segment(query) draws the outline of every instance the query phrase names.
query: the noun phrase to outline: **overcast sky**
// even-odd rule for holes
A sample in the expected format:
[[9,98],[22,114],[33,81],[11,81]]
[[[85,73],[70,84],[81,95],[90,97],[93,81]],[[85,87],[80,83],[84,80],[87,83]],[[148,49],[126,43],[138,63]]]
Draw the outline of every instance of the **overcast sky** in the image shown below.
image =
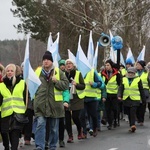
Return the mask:
[[13,8],[12,3],[11,5],[12,0],[0,0],[0,40],[11,39],[23,39],[24,35],[25,34],[18,34],[16,29],[12,26],[15,25],[19,24],[19,19],[15,17],[13,17],[13,15],[11,11],[10,12],[10,8]]

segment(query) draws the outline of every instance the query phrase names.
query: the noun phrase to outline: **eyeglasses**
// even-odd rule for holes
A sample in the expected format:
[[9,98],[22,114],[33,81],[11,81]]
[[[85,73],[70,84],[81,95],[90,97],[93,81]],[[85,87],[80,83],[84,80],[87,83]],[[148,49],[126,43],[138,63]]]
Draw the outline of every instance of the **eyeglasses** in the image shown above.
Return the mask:
[[66,63],[66,65],[69,65],[74,63],[69,62],[71,63]]

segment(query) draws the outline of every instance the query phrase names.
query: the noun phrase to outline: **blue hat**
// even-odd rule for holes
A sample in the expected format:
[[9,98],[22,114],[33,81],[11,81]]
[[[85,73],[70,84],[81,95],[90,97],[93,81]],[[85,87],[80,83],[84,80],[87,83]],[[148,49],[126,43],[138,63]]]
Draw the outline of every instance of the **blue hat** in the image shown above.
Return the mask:
[[132,61],[129,57],[127,60],[126,58],[126,65],[129,64],[129,65],[133,65]]

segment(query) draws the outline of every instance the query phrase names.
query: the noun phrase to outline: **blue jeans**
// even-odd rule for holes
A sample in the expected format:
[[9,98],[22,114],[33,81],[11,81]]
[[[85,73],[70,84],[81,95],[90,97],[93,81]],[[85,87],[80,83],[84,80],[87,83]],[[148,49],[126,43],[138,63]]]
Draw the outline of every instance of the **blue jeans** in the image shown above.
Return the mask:
[[[45,144],[46,128],[46,122],[47,118],[45,117],[37,117],[37,124],[35,134],[35,142],[36,148],[38,148],[42,150],[45,150]],[[50,123],[49,130],[50,130],[49,135],[49,146],[50,150],[56,150],[58,139],[59,122],[59,119],[57,118],[51,118],[47,119],[49,120],[49,125]]]

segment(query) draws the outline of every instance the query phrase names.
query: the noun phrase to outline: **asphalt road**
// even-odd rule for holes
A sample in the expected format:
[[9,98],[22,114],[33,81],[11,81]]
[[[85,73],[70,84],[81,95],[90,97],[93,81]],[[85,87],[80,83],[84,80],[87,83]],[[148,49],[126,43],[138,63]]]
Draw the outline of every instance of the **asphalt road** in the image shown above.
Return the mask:
[[[102,125],[101,130],[98,134],[97,137],[93,137],[89,135],[87,139],[78,141],[80,140],[77,139],[77,132],[75,126],[73,126],[74,138],[74,143],[66,143],[66,144],[65,148],[59,148],[58,146],[58,150],[102,150],[149,150],[150,148],[150,120],[148,116],[148,113],[146,113],[144,126],[141,126],[137,124],[136,123],[137,129],[135,133],[132,133],[128,132],[129,128],[129,126],[127,122],[123,121],[121,121],[120,126],[112,130],[107,130],[107,127]],[[18,149],[21,150],[32,150],[35,148],[34,143],[34,141],[32,141],[32,145],[30,146],[24,146]],[[0,150],[3,150],[3,147],[1,142],[0,145]],[[65,132],[65,143],[67,140],[67,135]]]

